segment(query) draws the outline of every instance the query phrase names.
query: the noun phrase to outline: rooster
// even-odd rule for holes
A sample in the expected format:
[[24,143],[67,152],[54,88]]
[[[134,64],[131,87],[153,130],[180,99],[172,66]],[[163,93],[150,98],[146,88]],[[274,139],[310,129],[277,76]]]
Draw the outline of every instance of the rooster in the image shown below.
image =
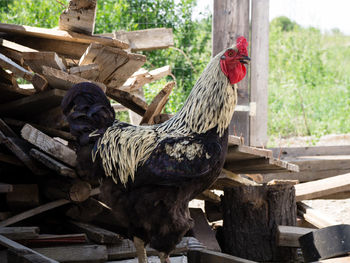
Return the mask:
[[158,251],[161,262],[170,262],[169,255],[176,245],[193,225],[188,206],[189,201],[206,189],[217,179],[223,166],[227,150],[228,136],[228,127],[232,117],[237,100],[237,83],[243,79],[246,74],[246,65],[249,61],[247,49],[248,43],[244,37],[239,37],[234,46],[221,52],[211,60],[196,83],[181,110],[170,119],[163,123],[150,126],[137,126],[115,120],[115,113],[107,98],[100,88],[91,83],[80,83],[71,88],[66,94],[62,102],[62,109],[68,120],[71,132],[77,139],[79,145],[77,151],[78,161],[77,170],[79,175],[90,180],[96,179],[100,181],[101,194],[100,199],[110,207],[115,215],[117,225],[126,230],[128,237],[133,239],[137,252],[139,263],[147,262],[147,256],[143,245],[148,244]]

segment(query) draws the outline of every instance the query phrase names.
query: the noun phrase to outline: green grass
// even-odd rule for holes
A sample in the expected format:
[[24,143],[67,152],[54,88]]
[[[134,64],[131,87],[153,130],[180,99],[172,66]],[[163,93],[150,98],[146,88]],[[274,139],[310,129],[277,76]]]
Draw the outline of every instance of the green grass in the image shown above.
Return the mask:
[[271,26],[270,35],[269,88],[268,134],[273,140],[278,137],[303,136],[312,135],[318,138],[323,135],[333,133],[350,133],[350,36],[345,36],[339,33],[322,34],[319,30],[312,28],[306,28],[297,27],[290,31],[283,31],[278,27]]

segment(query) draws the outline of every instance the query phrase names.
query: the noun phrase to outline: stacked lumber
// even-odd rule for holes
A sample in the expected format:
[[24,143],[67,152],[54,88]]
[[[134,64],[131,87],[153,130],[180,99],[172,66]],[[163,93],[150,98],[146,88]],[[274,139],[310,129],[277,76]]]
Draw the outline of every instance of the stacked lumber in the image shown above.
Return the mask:
[[[114,222],[114,215],[109,208],[98,200],[98,183],[82,181],[75,170],[77,156],[74,150],[75,138],[69,132],[69,128],[60,108],[61,101],[67,91],[75,84],[82,82],[92,82],[99,86],[110,99],[118,103],[112,105],[115,110],[127,110],[138,117],[131,120],[134,125],[153,125],[167,120],[169,116],[161,113],[176,82],[168,82],[149,104],[144,100],[142,87],[146,84],[159,80],[171,74],[171,69],[168,65],[150,70],[142,69],[147,57],[133,52],[166,48],[173,45],[172,29],[163,28],[151,29],[129,32],[121,31],[100,35],[93,35],[96,12],[96,0],[75,1],[71,0],[68,8],[60,15],[59,29],[52,29],[0,23],[0,208],[0,259],[5,258],[9,262],[104,262],[108,260],[126,262],[135,256],[135,248],[131,241],[124,239],[112,226],[107,226],[105,222]],[[274,158],[271,151],[245,146],[242,138],[231,136],[225,168],[217,183],[197,197],[206,201],[206,211],[194,208],[190,211],[196,225],[191,231],[191,237],[184,238],[175,251],[174,255],[182,255],[193,249],[189,262],[202,262],[201,256],[206,258],[206,262],[252,262],[221,253],[219,244],[209,221],[223,219],[220,210],[220,198],[213,190],[222,190],[226,187],[241,185],[260,185],[257,174],[275,171],[297,171],[299,167]],[[157,255],[156,251],[147,248],[148,256]],[[173,260],[181,262],[183,258],[179,257]]]

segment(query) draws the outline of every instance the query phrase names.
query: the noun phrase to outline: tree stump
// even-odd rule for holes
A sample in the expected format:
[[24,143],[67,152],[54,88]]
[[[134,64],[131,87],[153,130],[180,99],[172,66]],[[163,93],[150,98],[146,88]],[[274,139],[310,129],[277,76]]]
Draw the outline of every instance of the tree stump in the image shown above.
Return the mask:
[[293,261],[296,256],[296,248],[277,247],[276,231],[278,225],[282,225],[295,226],[297,216],[296,212],[295,191],[293,186],[289,185],[281,185],[265,186],[239,186],[225,189],[222,197],[223,215],[223,233],[224,243],[223,252],[236,256],[256,261],[285,262]]

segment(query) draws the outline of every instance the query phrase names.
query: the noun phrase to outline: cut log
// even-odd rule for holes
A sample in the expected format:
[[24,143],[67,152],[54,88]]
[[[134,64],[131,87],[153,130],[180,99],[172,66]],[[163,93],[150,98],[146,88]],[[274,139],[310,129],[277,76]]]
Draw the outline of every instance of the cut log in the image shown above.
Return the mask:
[[34,248],[35,251],[46,256],[54,259],[60,262],[73,262],[77,263],[79,262],[88,263],[92,263],[105,262],[108,258],[107,250],[106,246],[102,245],[77,245],[73,246],[61,246],[41,248]]
[[140,123],[140,125],[144,124],[148,124],[150,125],[155,124],[154,120],[154,116],[160,114],[164,107],[172,90],[175,85],[175,82],[168,82],[163,88],[154,98],[148,107]]
[[66,71],[66,67],[64,62],[63,61],[55,52],[51,52],[49,51],[45,52],[41,51],[42,52],[26,52],[22,53],[23,58],[25,63],[29,66],[32,71],[37,73],[42,74],[42,66],[46,66],[57,69],[61,70]]
[[134,31],[118,31],[114,33],[115,38],[122,40],[129,43],[131,51],[138,51],[149,50],[169,48],[169,47],[174,45],[172,29],[162,28],[155,28],[151,29],[142,30]]
[[0,193],[8,193],[13,191],[13,185],[10,184],[0,183]]
[[95,226],[91,224],[83,223],[75,221],[70,221],[70,223],[76,231],[82,232],[86,234],[90,240],[99,244],[115,244],[120,243],[123,239],[120,235],[105,229]]
[[56,200],[62,198],[69,200],[73,202],[79,203],[83,202],[88,199],[91,194],[92,189],[90,184],[88,182],[79,180],[80,179],[71,180],[67,178],[67,180],[57,179],[53,179],[48,181],[45,185],[44,193],[48,198],[52,200]]
[[70,0],[68,9],[64,10],[59,19],[59,30],[71,31],[84,34],[92,35],[94,31],[96,12],[97,4],[97,0],[83,0],[85,1],[77,0]]
[[120,40],[104,37],[94,36],[90,36],[83,34],[72,32],[68,32],[63,30],[42,28],[20,25],[8,24],[0,23],[0,31],[12,34],[37,37],[46,39],[61,40],[73,42],[89,44],[92,43],[100,43],[104,45],[121,48],[124,49],[130,46],[126,43]]
[[9,206],[11,210],[16,211],[28,209],[38,206],[40,203],[38,186],[35,184],[15,184],[17,185],[13,185],[13,191],[7,193],[6,198],[7,205]]
[[223,252],[236,256],[258,261],[273,261],[284,262],[294,260],[296,255],[296,250],[292,248],[278,247],[276,237],[277,225],[287,225],[296,226],[296,215],[295,192],[294,187],[289,185],[277,185],[275,186],[243,186],[228,188],[225,189],[222,198],[223,211],[224,215],[223,220],[223,235],[224,241]]
[[64,145],[56,141],[49,136],[43,133],[29,124],[27,124],[22,128],[21,133],[22,137],[45,152],[63,162],[73,167],[76,165],[76,155],[75,151]]
[[295,185],[296,195],[296,201],[300,201],[305,200],[319,198],[328,195],[346,191],[350,191],[350,173],[346,174],[328,178],[315,181]]
[[65,95],[65,91],[61,90],[53,89],[55,90],[51,90],[43,92],[27,97],[10,102],[0,105],[0,113],[2,116],[13,117],[17,117],[23,119],[32,118],[36,115],[44,112],[55,107],[59,106],[64,95]]
[[215,251],[221,251],[220,247],[216,239],[214,231],[213,231],[209,225],[207,220],[201,208],[190,208],[190,214],[194,221],[194,226],[190,231],[193,236],[208,249]]
[[96,64],[89,64],[80,66],[72,67],[68,70],[69,75],[70,74],[72,74],[82,78],[94,81],[98,78],[100,72],[99,70],[99,66]]
[[5,247],[11,250],[9,257],[8,255],[8,261],[11,262],[31,262],[36,263],[40,262],[41,263],[60,263],[57,261],[49,258],[37,252],[9,239],[2,235],[0,235],[0,244]]
[[30,239],[37,238],[39,235],[39,227],[1,227],[0,230],[0,235],[2,235],[8,238],[13,240]]
[[81,82],[90,82],[95,84],[101,88],[104,92],[106,91],[106,87],[103,83],[91,81],[80,77],[75,75],[70,74],[63,71],[48,67],[44,66],[43,67],[43,74],[52,88],[64,89],[65,90],[70,89],[72,86]]
[[77,178],[77,175],[74,170],[63,164],[59,162],[42,152],[36,149],[31,149],[30,152],[30,156],[37,160],[50,169],[53,170],[60,175],[72,178]]
[[279,246],[292,247],[300,247],[299,241],[299,237],[308,233],[316,229],[291,226],[278,226],[277,231],[277,236],[278,244]]
[[245,259],[223,253],[212,251],[205,249],[202,249],[198,250],[190,250],[187,255],[188,259],[188,263],[239,263],[257,263],[257,262]]
[[11,71],[15,75],[24,79],[31,82],[36,90],[38,91],[42,91],[46,89],[48,83],[44,77],[36,73],[29,72],[29,71],[17,64],[7,57],[2,54],[0,54],[0,66]]
[[148,106],[147,103],[137,96],[133,95],[130,93],[121,90],[115,89],[111,90],[107,90],[107,96],[123,105],[129,109],[142,116],[144,115],[146,111]]
[[326,215],[302,202],[298,202],[297,207],[298,205],[298,215],[302,216],[306,221],[317,228],[322,228],[338,224],[338,222],[330,216]]

